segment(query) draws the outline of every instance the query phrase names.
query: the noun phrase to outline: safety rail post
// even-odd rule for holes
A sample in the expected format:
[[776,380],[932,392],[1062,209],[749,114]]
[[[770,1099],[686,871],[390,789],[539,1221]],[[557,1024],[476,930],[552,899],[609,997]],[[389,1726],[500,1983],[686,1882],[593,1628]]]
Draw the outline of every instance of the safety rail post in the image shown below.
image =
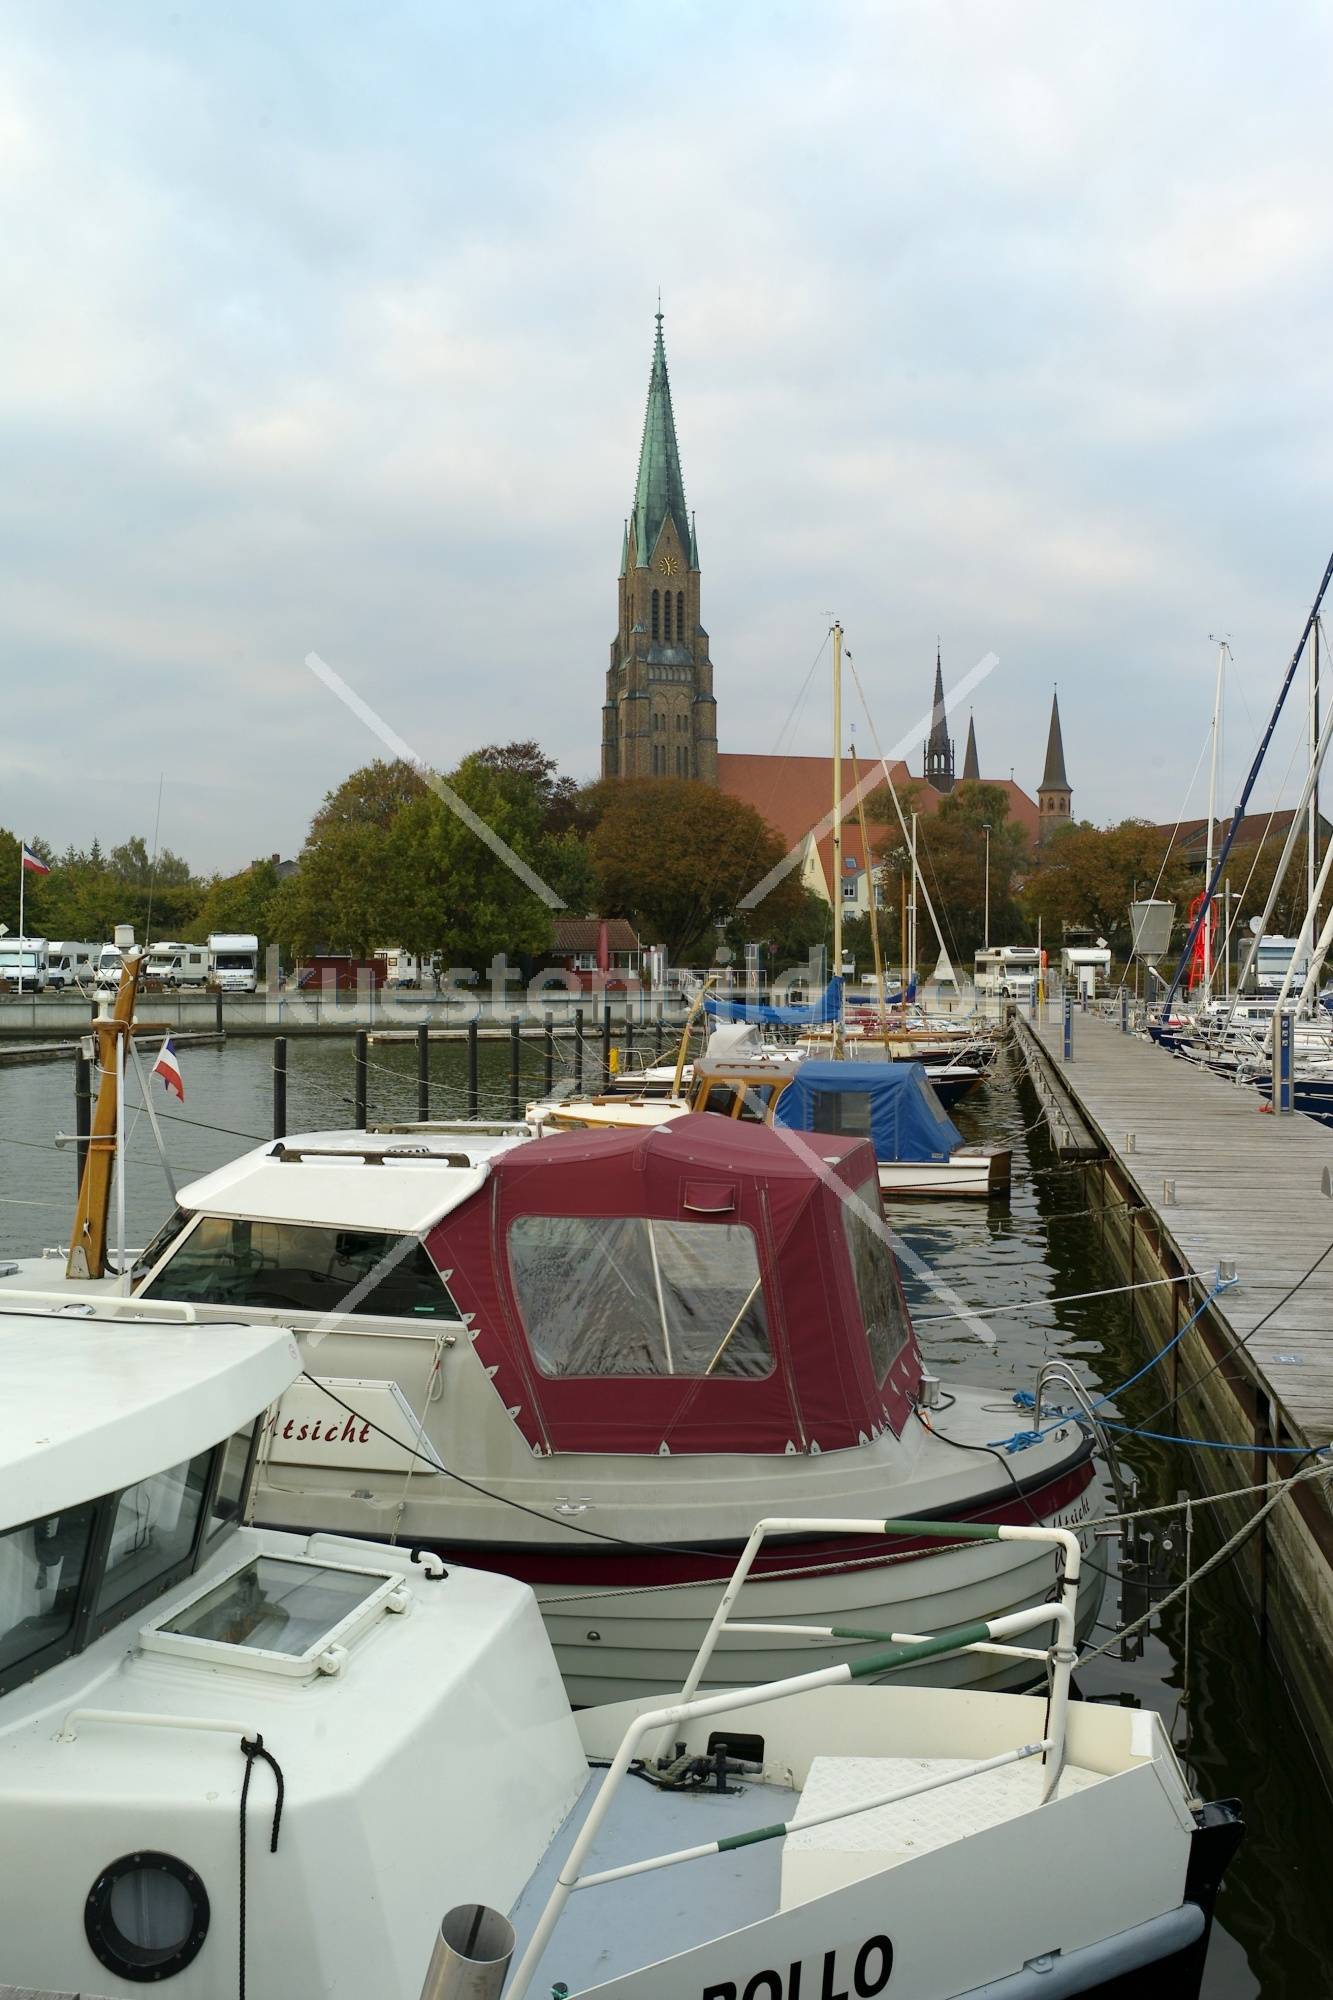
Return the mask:
[[511,1017],[510,1030],[509,1101],[509,1117],[516,1121],[520,1115],[520,1098],[521,1016],[516,1014]]
[[582,1091],[583,1084],[584,1048],[584,1010],[580,1007],[574,1011],[574,1081],[575,1095]]
[[430,1053],[428,1024],[422,1022],[416,1030],[417,1056],[417,1116],[419,1122],[428,1122],[430,1115]]
[[368,1101],[368,1077],[367,1030],[357,1029],[354,1038],[354,1127],[359,1130],[365,1129],[368,1121],[367,1107]]
[[478,1021],[474,1018],[468,1022],[467,1056],[467,1116],[474,1121],[478,1116]]
[[277,1141],[285,1138],[287,1131],[287,1037],[274,1038],[272,1057],[272,1115],[273,1137]]
[[543,1017],[545,1038],[544,1071],[544,1097],[549,1100],[553,1094],[554,1084],[554,1016],[551,1010],[546,1010]]

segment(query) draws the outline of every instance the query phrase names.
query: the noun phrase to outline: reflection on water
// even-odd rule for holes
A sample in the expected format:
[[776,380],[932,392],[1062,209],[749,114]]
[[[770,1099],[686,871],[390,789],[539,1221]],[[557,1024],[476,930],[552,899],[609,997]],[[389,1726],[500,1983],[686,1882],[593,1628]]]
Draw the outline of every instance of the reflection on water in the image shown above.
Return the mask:
[[[959,1322],[933,1317],[945,1310],[918,1277],[907,1286],[923,1345],[935,1369],[995,1383],[997,1438],[1021,1426],[1012,1392],[1033,1387],[1043,1359],[1064,1356],[1100,1387],[1125,1380],[1144,1360],[1124,1297],[1084,1299],[1006,1314],[1000,1309],[1115,1287],[1119,1281],[1087,1207],[1081,1170],[1053,1159],[1030,1096],[1020,1094],[1003,1059],[996,1075],[955,1114],[968,1137],[1008,1142],[1014,1153],[1014,1183],[1008,1208],[975,1203],[893,1204],[893,1220],[931,1269],[991,1320],[998,1342],[986,1348]],[[1333,1906],[1324,1889],[1333,1863],[1326,1799],[1293,1716],[1261,1657],[1254,1628],[1229,1571],[1206,1578],[1191,1603],[1188,1703],[1189,1757],[1201,1796],[1241,1796],[1250,1831],[1225,1885],[1205,1990],[1209,2000],[1310,2000],[1333,1991]],[[12,1254],[62,1240],[69,1227],[74,1186],[73,1154],[53,1147],[54,1134],[73,1129],[72,1065],[0,1070],[0,1253]],[[239,1040],[224,1049],[182,1049],[187,1102],[156,1096],[177,1178],[184,1182],[223,1163],[271,1131],[271,1043]],[[1081,1671],[1083,1692],[1094,1699],[1132,1699],[1160,1711],[1183,1741],[1184,1606],[1169,1608],[1138,1662],[1106,1656]],[[350,1126],[354,1112],[351,1041],[291,1042],[288,1127],[294,1132]],[[143,1243],[164,1218],[169,1196],[143,1112],[133,1114],[126,1230],[131,1243]],[[409,1045],[372,1045],[369,1095],[372,1120],[412,1120],[416,1111],[415,1049]],[[1201,1488],[1189,1452],[1130,1440],[1123,1455],[1138,1476],[1141,1505],[1164,1503]],[[466,1107],[464,1047],[432,1044],[432,1113],[461,1116]],[[508,1046],[483,1042],[480,1049],[481,1111],[492,1118],[509,1114]],[[1161,1398],[1150,1375],[1118,1414],[1143,1421]],[[542,1050],[530,1043],[523,1050],[521,1100],[540,1092]],[[1088,1854],[1089,1869],[1113,1869],[1115,1856]],[[1196,1558],[1212,1545],[1205,1525],[1196,1539]]]

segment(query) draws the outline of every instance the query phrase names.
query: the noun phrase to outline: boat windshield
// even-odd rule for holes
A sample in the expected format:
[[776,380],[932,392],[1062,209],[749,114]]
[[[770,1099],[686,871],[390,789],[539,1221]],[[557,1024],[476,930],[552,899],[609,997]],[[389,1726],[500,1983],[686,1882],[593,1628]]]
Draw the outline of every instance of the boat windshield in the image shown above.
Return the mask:
[[773,1355],[763,1300],[756,1239],[747,1225],[679,1222],[636,1217],[606,1218],[532,1215],[515,1218],[508,1231],[509,1267],[534,1359],[547,1376],[664,1376],[758,1378],[772,1373]]
[[178,1241],[172,1254],[143,1288],[142,1297],[292,1311],[458,1321],[459,1310],[419,1239],[382,1232],[206,1215]]
[[[857,1191],[856,1198],[841,1205],[856,1287],[864,1319],[875,1383],[881,1384],[909,1338],[910,1327],[895,1260],[882,1232],[882,1208],[877,1181],[868,1180]],[[880,1221],[879,1229],[870,1218]]]

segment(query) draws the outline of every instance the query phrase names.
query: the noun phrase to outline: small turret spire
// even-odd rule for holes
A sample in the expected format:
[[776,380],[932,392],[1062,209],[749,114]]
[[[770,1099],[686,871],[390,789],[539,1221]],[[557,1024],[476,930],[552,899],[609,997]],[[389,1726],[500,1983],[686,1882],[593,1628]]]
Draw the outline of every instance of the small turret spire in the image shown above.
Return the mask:
[[1045,765],[1040,790],[1070,790],[1066,774],[1057,688],[1053,696]]
[[955,777],[954,746],[949,734],[945,707],[940,644],[937,636],[937,654],[930,730],[924,749],[924,777],[938,792],[947,793],[952,790]]
[[980,773],[975,731],[974,720],[970,711],[969,723],[962,778],[963,782],[980,782]]

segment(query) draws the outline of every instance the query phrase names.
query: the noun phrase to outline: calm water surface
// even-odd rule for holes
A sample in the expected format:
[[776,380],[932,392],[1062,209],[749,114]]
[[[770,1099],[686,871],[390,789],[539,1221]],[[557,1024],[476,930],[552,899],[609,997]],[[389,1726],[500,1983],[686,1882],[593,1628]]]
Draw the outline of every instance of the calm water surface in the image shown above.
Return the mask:
[[[1203,1796],[1240,1796],[1250,1832],[1224,1888],[1205,1990],[1209,2000],[1320,2000],[1333,1993],[1333,1846],[1328,1802],[1294,1718],[1264,1660],[1237,1586],[1227,1569],[1203,1581],[1191,1609],[1187,1709],[1183,1605],[1167,1609],[1138,1662],[1102,1657],[1079,1674],[1085,1695],[1152,1706],[1174,1725]],[[1052,1157],[1033,1102],[1004,1066],[958,1113],[969,1137],[1003,1140],[1014,1150],[1014,1186],[1008,1210],[966,1203],[897,1205],[894,1219],[922,1258],[982,1314],[1010,1304],[1031,1309],[995,1318],[997,1345],[987,1349],[958,1324],[930,1318],[943,1310],[919,1280],[908,1286],[924,1349],[941,1375],[994,1382],[1001,1410],[1015,1389],[1031,1388],[1044,1358],[1066,1356],[1100,1388],[1125,1380],[1145,1358],[1125,1298],[1066,1303],[1067,1295],[1116,1286],[1117,1277],[1086,1207],[1081,1171]],[[0,1071],[0,1254],[29,1253],[68,1235],[75,1179],[72,1151],[56,1149],[53,1135],[73,1129],[72,1065],[64,1063]],[[270,1133],[271,1044],[238,1040],[224,1049],[183,1049],[186,1104],[155,1094],[178,1181],[211,1170]],[[353,1114],[351,1041],[291,1042],[288,1128],[294,1132],[350,1126]],[[168,1195],[145,1117],[138,1112],[129,1147],[127,1238],[145,1241],[167,1213]],[[416,1117],[415,1049],[400,1044],[371,1046],[371,1120]],[[1188,1451],[1130,1441],[1124,1455],[1138,1476],[1143,1506],[1202,1489]],[[432,1111],[437,1117],[464,1113],[464,1055],[460,1044],[433,1044]],[[481,1111],[494,1117],[508,1114],[508,1049],[481,1044]],[[1152,1375],[1125,1400],[1120,1416],[1144,1421],[1161,1399]],[[523,1050],[523,1097],[542,1087],[542,1054],[531,1044]],[[1196,1561],[1212,1547],[1205,1514],[1196,1536]],[[1114,1857],[1088,1854],[1090,1870],[1114,1864]],[[997,1411],[997,1437],[1011,1420]]]

